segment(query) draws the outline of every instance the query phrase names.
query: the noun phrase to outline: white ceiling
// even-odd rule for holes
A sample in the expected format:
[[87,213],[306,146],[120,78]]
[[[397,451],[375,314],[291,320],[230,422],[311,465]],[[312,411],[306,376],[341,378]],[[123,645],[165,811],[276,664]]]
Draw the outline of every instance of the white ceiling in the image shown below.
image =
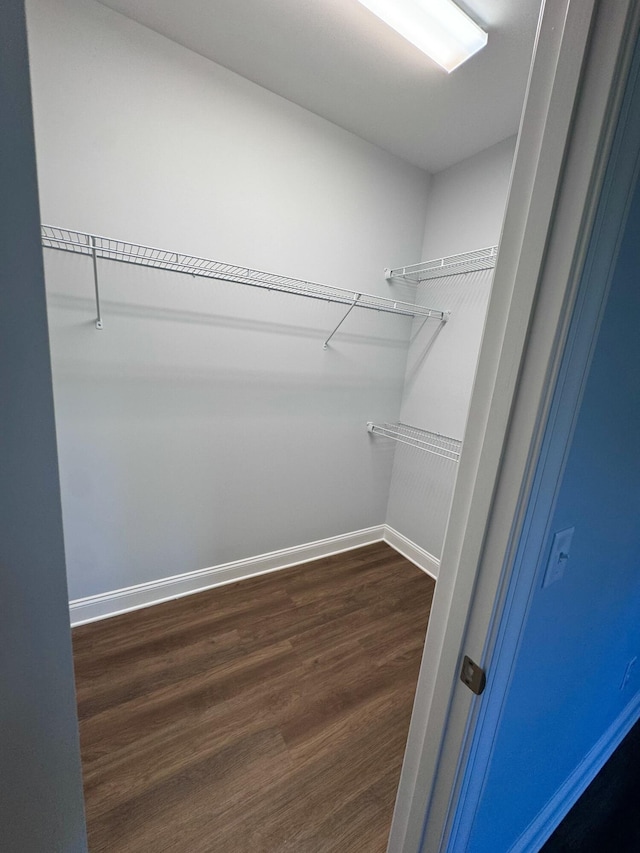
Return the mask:
[[517,132],[541,0],[469,0],[461,4],[489,33],[488,46],[449,76],[355,0],[180,0],[101,0],[105,4],[169,38],[430,172],[437,172]]

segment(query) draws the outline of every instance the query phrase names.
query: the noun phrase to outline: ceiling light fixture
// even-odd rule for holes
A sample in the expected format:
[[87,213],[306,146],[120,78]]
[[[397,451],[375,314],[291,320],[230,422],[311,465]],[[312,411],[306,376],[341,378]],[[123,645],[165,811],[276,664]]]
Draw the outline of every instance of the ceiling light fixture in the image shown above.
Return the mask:
[[358,0],[362,4],[392,28],[436,62],[449,73],[486,45],[488,38],[487,33],[483,30],[451,0]]

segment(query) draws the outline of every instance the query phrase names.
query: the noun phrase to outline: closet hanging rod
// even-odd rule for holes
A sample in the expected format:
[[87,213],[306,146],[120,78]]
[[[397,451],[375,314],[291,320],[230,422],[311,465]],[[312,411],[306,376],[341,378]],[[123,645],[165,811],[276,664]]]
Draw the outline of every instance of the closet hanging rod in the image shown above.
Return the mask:
[[97,272],[97,260],[110,260],[200,277],[247,285],[263,289],[303,296],[314,299],[348,306],[348,311],[325,342],[325,348],[334,333],[354,307],[404,316],[434,318],[446,322],[451,312],[416,305],[394,299],[288,277],[173,251],[165,250],[49,225],[41,225],[42,247],[89,256],[94,260],[94,280],[98,313],[97,327],[102,329],[102,320],[99,310],[99,294]]
[[477,250],[391,269],[385,269],[385,276],[387,280],[398,279],[417,283],[432,279],[463,273],[495,268],[498,251],[498,245]]
[[372,422],[367,422],[367,431],[425,451],[457,463],[460,457],[462,442],[454,438],[402,423],[394,423],[376,424]]

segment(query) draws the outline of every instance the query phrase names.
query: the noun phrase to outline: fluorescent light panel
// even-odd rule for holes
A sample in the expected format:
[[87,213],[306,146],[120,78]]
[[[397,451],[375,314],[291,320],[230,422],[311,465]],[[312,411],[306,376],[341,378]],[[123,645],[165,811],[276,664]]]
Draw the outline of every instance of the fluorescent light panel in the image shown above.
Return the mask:
[[487,44],[488,35],[451,0],[360,0],[358,1],[406,39],[435,61],[448,72],[452,71]]

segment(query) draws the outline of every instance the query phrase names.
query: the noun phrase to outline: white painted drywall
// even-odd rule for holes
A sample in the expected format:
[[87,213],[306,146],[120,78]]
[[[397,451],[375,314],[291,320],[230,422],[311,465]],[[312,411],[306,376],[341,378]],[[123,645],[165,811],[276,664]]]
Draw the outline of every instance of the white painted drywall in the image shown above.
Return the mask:
[[[73,599],[366,528],[384,522],[394,449],[371,442],[365,421],[398,419],[411,320],[355,310],[325,352],[321,341],[342,316],[341,306],[108,263],[100,264],[105,329],[93,328],[91,264],[86,258],[47,252],[46,266],[69,584]],[[28,15],[43,221],[389,296],[383,269],[418,255],[423,237],[429,175],[91,0],[29,0]]]
[[500,235],[516,141],[516,137],[511,137],[433,176],[423,242],[423,259],[446,256],[497,244]]
[[0,539],[0,598],[3,607],[0,622],[0,847],[5,851],[60,851],[82,853],[87,850],[68,612],[65,567],[42,256],[39,247],[39,216],[23,0],[7,0],[0,9],[0,113],[3,118],[3,131],[0,135],[0,258]]
[[[452,311],[451,318],[446,324],[420,326],[418,320],[414,326],[407,364],[401,412],[402,422],[459,439],[463,438],[492,279],[492,270],[433,279],[417,286],[416,299],[421,304]],[[437,258],[494,245],[499,242],[516,139],[511,138],[434,176],[430,188],[422,259]],[[388,506],[387,523],[434,556],[440,558],[456,473],[454,462],[399,444],[396,452]]]

